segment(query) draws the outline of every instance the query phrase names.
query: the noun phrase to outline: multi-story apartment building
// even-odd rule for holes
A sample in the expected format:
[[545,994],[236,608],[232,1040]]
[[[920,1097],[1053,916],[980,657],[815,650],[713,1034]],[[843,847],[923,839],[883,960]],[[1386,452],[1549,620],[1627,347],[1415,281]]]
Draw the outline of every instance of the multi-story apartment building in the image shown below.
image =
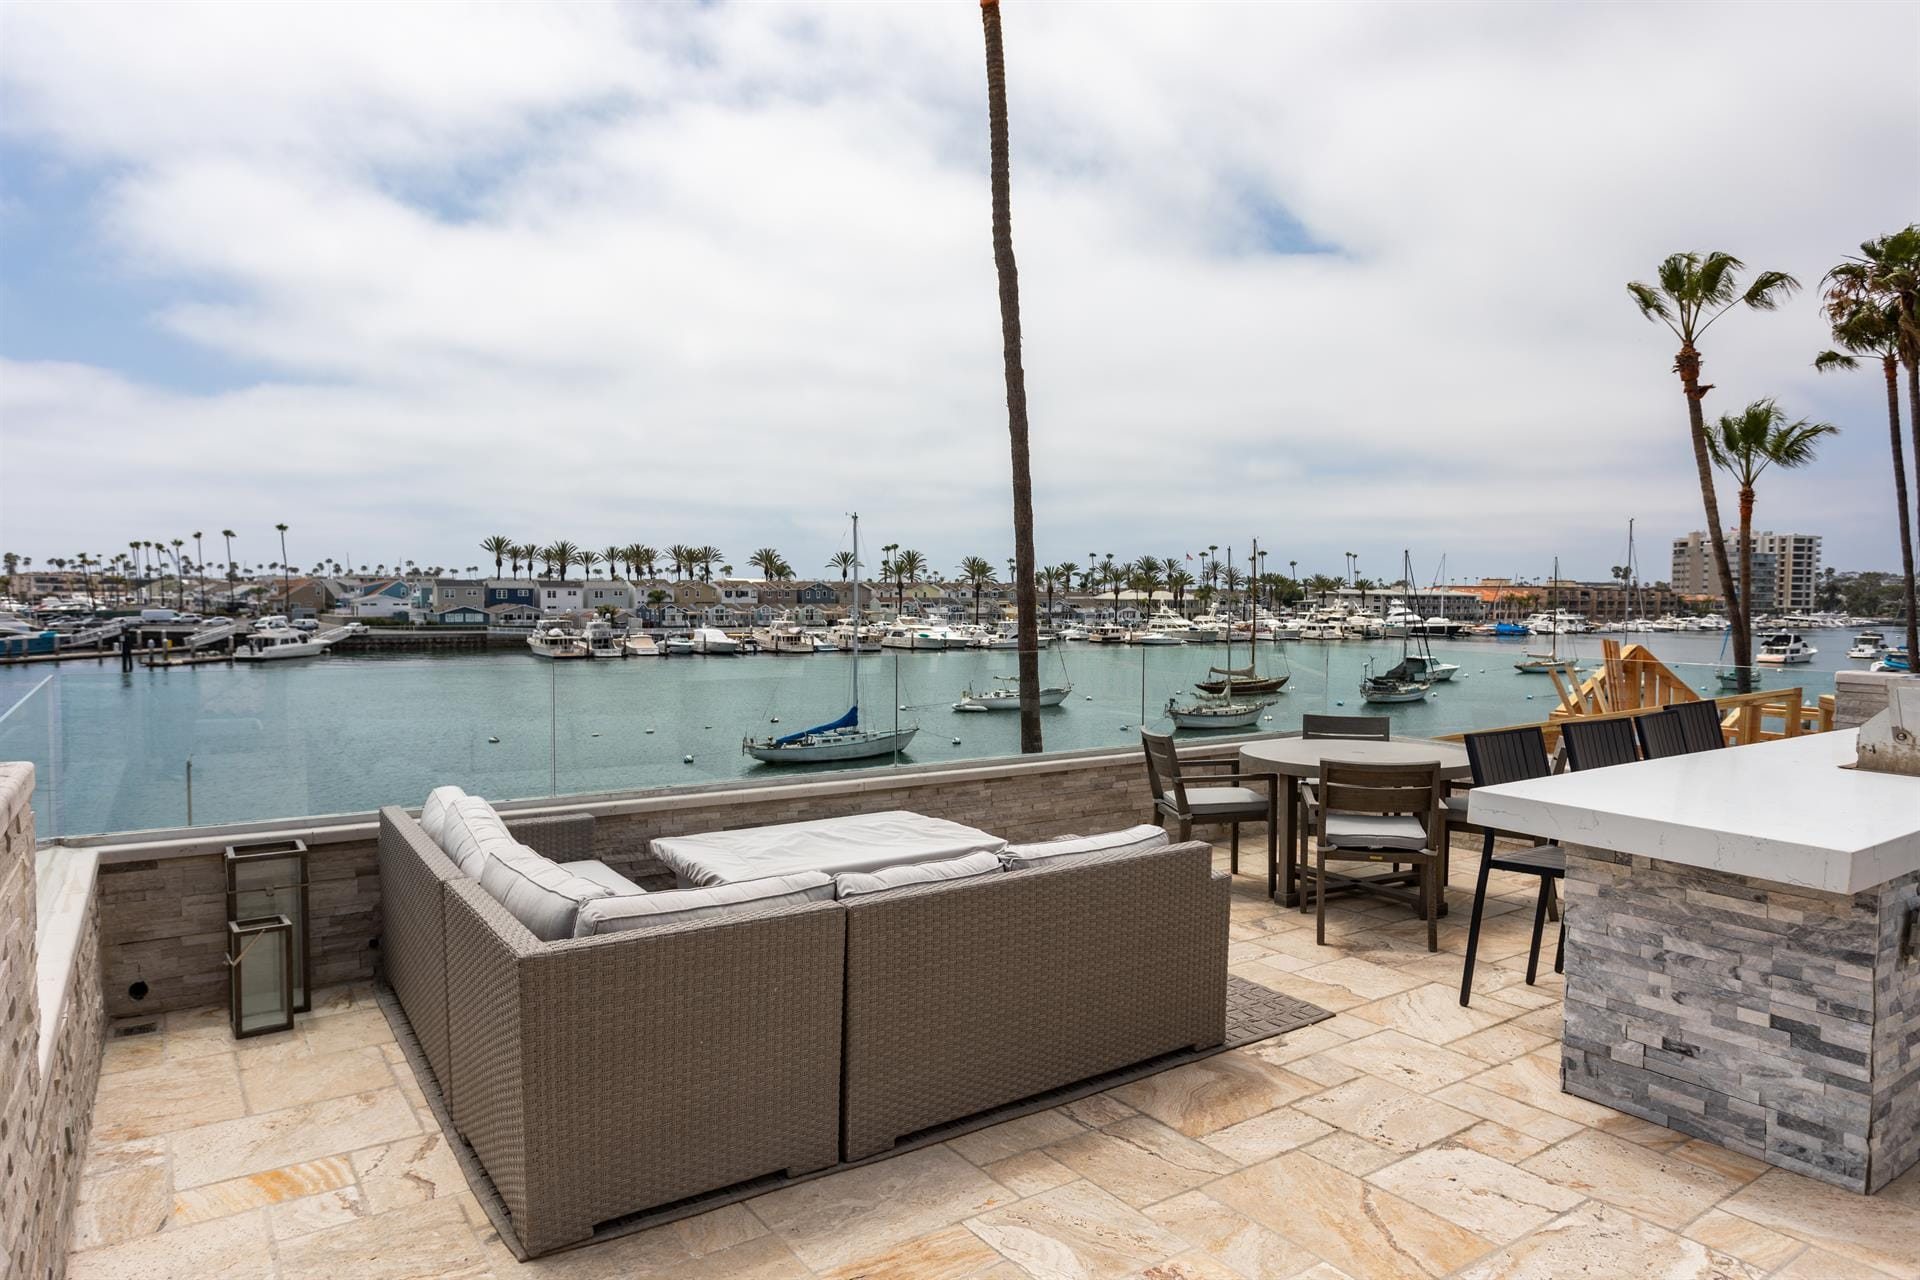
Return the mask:
[[[1816,535],[1763,531],[1752,534],[1753,608],[1755,612],[1805,611],[1817,608],[1822,538]],[[1721,590],[1713,563],[1710,538],[1698,530],[1674,541],[1671,584],[1678,593],[1691,596],[1719,596]],[[1737,532],[1728,532],[1727,541],[1738,585],[1740,568]]]

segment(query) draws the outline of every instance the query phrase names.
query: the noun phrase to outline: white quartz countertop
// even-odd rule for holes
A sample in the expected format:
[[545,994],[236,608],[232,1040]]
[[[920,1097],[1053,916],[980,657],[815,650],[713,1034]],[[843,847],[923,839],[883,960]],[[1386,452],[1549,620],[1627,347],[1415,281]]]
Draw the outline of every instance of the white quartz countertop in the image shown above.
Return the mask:
[[1477,825],[1835,893],[1854,894],[1920,869],[1920,779],[1838,767],[1855,759],[1855,731],[1818,734],[1470,790],[1469,820]]

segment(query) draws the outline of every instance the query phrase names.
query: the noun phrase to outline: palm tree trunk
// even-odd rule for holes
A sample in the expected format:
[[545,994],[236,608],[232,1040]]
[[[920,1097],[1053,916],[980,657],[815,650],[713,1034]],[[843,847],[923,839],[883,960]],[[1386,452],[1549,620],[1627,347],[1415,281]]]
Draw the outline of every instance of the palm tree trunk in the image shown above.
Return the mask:
[[1710,388],[1699,383],[1701,359],[1696,349],[1689,343],[1683,345],[1676,358],[1676,367],[1687,399],[1691,440],[1716,569],[1729,610],[1736,667],[1742,671],[1751,666],[1751,630],[1735,584],[1718,508],[1701,401]]
[[[1751,530],[1754,490],[1744,484],[1739,491],[1738,504],[1740,555],[1740,571],[1739,584],[1742,595],[1740,614],[1741,618],[1750,617],[1753,596]],[[1752,674],[1748,666],[1742,664],[1737,667],[1738,692],[1750,692],[1752,685]]]
[[[1915,663],[1920,660],[1920,609],[1916,608],[1915,556],[1904,453],[1899,421],[1898,364],[1894,355],[1883,357],[1890,427],[1890,437],[1902,559],[1906,641],[1909,672],[1916,670]],[[1920,393],[1914,386],[1914,367],[1909,365],[1910,413],[1920,414]],[[1913,424],[1916,434],[1916,461],[1920,463],[1920,420]]]
[[1021,351],[1018,280],[1011,231],[1008,120],[1000,9],[997,0],[981,0],[988,82],[993,253],[999,290],[1012,471],[1021,735],[1022,753],[1043,751],[1039,703],[1038,630],[1028,414]]

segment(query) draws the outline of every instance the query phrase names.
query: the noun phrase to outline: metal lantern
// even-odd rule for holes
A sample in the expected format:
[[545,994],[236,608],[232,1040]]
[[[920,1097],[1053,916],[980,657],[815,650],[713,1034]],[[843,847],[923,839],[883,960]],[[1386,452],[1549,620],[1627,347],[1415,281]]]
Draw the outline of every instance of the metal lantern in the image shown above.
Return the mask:
[[230,975],[230,1021],[235,1039],[293,1029],[294,1022],[292,941],[293,933],[290,921],[282,914],[229,921],[227,961]]
[[307,848],[302,840],[288,839],[229,845],[225,850],[227,920],[232,921],[277,915],[284,916],[290,924],[292,1011],[303,1012],[310,1010],[311,982],[308,913]]

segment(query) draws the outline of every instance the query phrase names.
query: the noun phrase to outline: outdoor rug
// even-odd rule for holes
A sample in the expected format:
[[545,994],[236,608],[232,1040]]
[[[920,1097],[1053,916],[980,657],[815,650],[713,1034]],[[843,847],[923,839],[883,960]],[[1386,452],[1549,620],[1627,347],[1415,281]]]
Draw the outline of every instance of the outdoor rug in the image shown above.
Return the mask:
[[[771,1175],[600,1224],[591,1237],[568,1249],[589,1246],[699,1214],[775,1190],[883,1160],[1101,1092],[1224,1052],[1252,1044],[1331,1018],[1332,1012],[1230,974],[1227,980],[1227,1030],[1225,1042],[1213,1048],[1169,1054],[903,1137],[892,1149],[860,1161],[846,1162],[799,1176]],[[488,1214],[503,1243],[524,1263],[528,1258],[511,1226],[510,1215],[475,1152],[455,1131],[441,1093],[406,1016],[393,992],[383,984],[377,988],[378,1001],[476,1198]]]

